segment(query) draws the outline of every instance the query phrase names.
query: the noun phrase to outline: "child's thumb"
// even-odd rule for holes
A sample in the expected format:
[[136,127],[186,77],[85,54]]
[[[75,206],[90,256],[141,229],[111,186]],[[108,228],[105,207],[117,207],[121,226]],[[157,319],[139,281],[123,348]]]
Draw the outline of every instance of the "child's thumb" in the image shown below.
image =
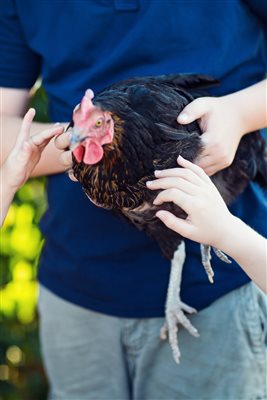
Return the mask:
[[183,124],[188,124],[202,117],[207,111],[207,103],[205,98],[199,98],[187,105],[179,115],[177,119],[178,123]]

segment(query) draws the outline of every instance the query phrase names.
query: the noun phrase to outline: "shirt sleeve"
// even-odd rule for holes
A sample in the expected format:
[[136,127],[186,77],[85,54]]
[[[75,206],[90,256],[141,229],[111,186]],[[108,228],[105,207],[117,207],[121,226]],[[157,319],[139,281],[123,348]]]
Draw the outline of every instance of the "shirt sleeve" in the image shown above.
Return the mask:
[[27,44],[16,10],[16,4],[14,0],[1,0],[0,15],[0,86],[5,87],[23,89],[28,89],[32,87],[38,77],[40,70],[40,58]]

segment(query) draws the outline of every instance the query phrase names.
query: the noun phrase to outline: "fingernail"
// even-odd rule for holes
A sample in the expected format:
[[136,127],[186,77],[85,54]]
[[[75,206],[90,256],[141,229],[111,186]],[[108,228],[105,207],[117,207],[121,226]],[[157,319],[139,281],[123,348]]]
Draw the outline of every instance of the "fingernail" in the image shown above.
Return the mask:
[[152,183],[152,181],[147,181],[146,184],[148,186],[150,186]]
[[178,117],[178,121],[182,123],[186,123],[187,122],[189,118],[188,114],[184,113],[181,113]]
[[61,123],[57,122],[53,125],[55,126],[59,126],[60,124]]
[[160,176],[161,175],[161,171],[159,170],[155,170],[154,173],[155,176]]

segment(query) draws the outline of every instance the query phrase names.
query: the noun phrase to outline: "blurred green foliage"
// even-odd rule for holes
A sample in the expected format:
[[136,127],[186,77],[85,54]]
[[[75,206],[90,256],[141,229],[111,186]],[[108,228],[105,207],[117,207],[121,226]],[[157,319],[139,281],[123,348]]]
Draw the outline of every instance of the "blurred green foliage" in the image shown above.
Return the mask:
[[[0,400],[44,400],[47,396],[47,384],[41,361],[38,336],[38,316],[36,310],[36,304],[38,289],[38,285],[36,280],[38,260],[43,240],[37,224],[46,207],[45,192],[45,178],[39,178],[28,181],[17,193],[0,233],[0,251],[1,255],[0,278]],[[35,92],[31,104],[37,110],[36,120],[46,122],[48,121],[47,108],[47,100],[43,90],[40,86]]]

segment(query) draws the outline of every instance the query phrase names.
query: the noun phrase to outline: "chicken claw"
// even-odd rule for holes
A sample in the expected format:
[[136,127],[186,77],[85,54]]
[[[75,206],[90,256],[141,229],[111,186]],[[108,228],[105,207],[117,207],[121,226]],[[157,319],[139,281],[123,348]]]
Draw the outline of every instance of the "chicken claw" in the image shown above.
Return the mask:
[[229,264],[233,262],[227,257],[227,256],[224,252],[214,247],[212,247],[214,252],[220,260],[224,262]]
[[[200,246],[201,252],[202,265],[203,265],[206,272],[208,276],[210,283],[214,282],[213,278],[214,274],[210,261],[211,259],[211,247],[208,245],[201,244]],[[231,261],[224,252],[214,247],[212,247],[212,248],[214,252],[220,260],[226,263],[230,264],[232,262]]]
[[177,324],[179,323],[195,337],[199,336],[197,329],[194,327],[184,313],[184,311],[190,314],[196,313],[196,310],[182,302],[180,298],[180,291],[181,275],[185,257],[185,246],[183,241],[174,254],[171,265],[171,270],[165,312],[166,320],[160,331],[160,337],[162,340],[166,340],[168,335],[170,344],[173,354],[174,360],[179,364],[180,356],[180,352],[178,344],[178,336],[177,338],[178,329]]
[[211,260],[211,256],[210,252],[211,248],[210,246],[201,244],[200,246],[201,252],[202,265],[203,265],[206,272],[208,276],[210,283],[214,283],[214,282],[213,278],[214,274],[210,261]]
[[193,336],[198,337],[199,335],[197,329],[193,326],[189,320],[185,315],[183,311],[185,311],[191,314],[198,312],[193,308],[180,301],[177,301],[177,306],[175,310],[170,310],[166,311],[166,320],[164,324],[160,330],[160,336],[161,340],[166,340],[168,335],[170,344],[175,362],[179,364],[180,360],[180,352],[178,342],[178,335],[177,337],[178,329],[177,324],[179,323],[184,326],[184,328],[188,330]]

